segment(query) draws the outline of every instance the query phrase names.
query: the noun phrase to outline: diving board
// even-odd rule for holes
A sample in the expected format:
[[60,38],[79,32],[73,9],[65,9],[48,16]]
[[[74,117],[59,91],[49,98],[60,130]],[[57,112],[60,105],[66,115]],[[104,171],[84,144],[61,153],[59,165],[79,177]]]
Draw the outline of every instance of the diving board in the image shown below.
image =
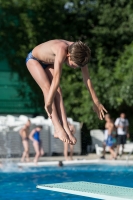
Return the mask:
[[133,200],[133,188],[116,186],[112,185],[101,184],[88,182],[84,182],[80,181],[82,182],[76,182],[60,183],[54,184],[38,185],[37,188],[40,189],[49,190],[59,192],[72,194],[77,195],[94,198],[108,200]]

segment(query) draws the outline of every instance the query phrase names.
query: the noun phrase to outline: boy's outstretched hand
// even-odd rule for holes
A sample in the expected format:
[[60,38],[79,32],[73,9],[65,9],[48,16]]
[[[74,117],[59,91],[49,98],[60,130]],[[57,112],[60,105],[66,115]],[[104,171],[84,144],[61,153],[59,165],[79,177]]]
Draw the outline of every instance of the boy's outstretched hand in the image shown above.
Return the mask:
[[96,103],[93,103],[93,108],[94,112],[96,112],[98,116],[99,119],[102,120],[103,120],[105,113],[104,112],[108,113],[107,112],[107,111],[104,107],[99,101],[98,103],[94,104]]

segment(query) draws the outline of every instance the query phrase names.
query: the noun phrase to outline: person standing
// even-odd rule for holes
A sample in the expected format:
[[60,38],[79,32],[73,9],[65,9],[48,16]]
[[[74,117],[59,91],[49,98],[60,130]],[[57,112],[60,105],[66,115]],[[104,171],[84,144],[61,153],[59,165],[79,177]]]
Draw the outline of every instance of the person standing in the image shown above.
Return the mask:
[[27,163],[28,161],[29,163],[29,128],[31,124],[30,120],[27,120],[26,124],[20,129],[19,133],[22,139],[22,142],[24,150],[22,155],[21,162],[24,162],[26,158]]
[[105,117],[105,121],[106,121],[105,125],[104,138],[105,139],[103,145],[103,155],[104,156],[100,157],[105,159],[105,149],[107,145],[109,147],[109,151],[111,155],[111,159],[116,159],[117,157],[114,149],[115,147],[116,141],[115,137],[114,124],[109,114],[106,114]]
[[[69,144],[64,142],[64,154],[65,160],[69,160],[73,160],[73,155],[74,145]],[[75,129],[74,125],[68,122],[68,126],[72,134],[75,134]],[[68,157],[68,147],[70,150],[70,159]]]
[[117,155],[119,155],[119,149],[121,144],[122,146],[122,151],[121,156],[123,153],[124,149],[124,145],[126,142],[127,137],[129,137],[128,129],[129,125],[128,119],[126,119],[126,117],[125,113],[121,113],[119,118],[116,119],[115,124],[115,125],[117,129]]
[[36,154],[35,155],[34,159],[34,163],[37,164],[39,157],[44,155],[44,151],[42,147],[42,141],[40,139],[40,133],[43,127],[41,125],[37,125],[39,126],[36,126],[36,128],[32,130],[29,136],[29,139],[33,142],[33,146]]

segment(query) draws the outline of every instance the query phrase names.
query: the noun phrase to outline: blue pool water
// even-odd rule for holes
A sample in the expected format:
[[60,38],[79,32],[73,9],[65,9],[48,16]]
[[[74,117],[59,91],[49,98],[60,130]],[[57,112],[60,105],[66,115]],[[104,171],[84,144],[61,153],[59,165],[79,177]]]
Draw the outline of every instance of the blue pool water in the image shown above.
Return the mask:
[[59,200],[60,198],[66,200],[88,200],[93,198],[84,197],[73,195],[43,190],[36,189],[36,185],[41,184],[59,183],[63,182],[80,181],[85,181],[99,183],[109,184],[129,187],[133,187],[133,166],[120,166],[104,165],[90,164],[92,165],[73,166],[58,168],[60,167],[48,167],[28,168],[18,169],[17,167],[12,170],[8,170],[0,171],[0,200],[55,200]]

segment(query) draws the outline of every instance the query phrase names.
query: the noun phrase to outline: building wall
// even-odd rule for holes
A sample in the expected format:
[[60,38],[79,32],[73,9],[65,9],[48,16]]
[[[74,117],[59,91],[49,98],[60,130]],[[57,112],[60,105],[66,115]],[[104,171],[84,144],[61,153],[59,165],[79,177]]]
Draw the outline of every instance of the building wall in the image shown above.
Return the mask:
[[11,71],[11,69],[6,60],[2,60],[4,61],[0,61],[0,114],[19,114],[21,113],[30,114],[38,112],[32,107],[26,106],[28,101],[29,104],[29,99],[24,99],[20,96],[18,91],[20,86],[20,83],[19,78],[17,73]]

